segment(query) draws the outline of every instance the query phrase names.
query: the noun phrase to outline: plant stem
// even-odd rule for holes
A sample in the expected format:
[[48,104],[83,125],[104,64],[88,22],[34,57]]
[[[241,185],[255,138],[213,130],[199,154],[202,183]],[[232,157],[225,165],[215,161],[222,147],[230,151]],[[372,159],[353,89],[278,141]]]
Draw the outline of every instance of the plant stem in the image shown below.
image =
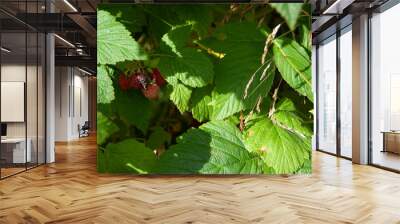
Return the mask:
[[272,98],[272,104],[268,114],[268,117],[271,118],[273,114],[274,114],[276,109],[275,110],[275,105],[278,97],[278,93],[280,86],[282,82],[282,78],[281,78],[277,87],[274,91]]

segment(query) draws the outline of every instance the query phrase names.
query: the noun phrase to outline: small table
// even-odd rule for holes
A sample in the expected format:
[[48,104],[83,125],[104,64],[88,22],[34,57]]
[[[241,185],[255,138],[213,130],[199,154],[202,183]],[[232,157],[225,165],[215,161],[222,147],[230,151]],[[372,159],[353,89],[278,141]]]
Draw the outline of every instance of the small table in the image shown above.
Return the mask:
[[[2,155],[4,151],[5,152],[10,151],[12,154],[12,161],[8,161],[9,162],[15,164],[19,164],[29,162],[31,162],[31,145],[32,143],[30,138],[27,138],[26,140],[28,144],[25,144],[25,138],[4,138],[6,139],[1,139],[2,151]],[[9,146],[13,146],[13,148],[8,148]],[[26,150],[25,152],[25,145],[27,145]],[[9,159],[10,160],[11,160],[11,154]],[[5,158],[7,162],[8,159],[6,158]],[[2,147],[6,147],[5,149]],[[3,155],[2,156],[4,159]]]
[[393,153],[400,154],[400,131],[384,131],[380,132],[383,134],[383,148],[382,152],[389,152]]

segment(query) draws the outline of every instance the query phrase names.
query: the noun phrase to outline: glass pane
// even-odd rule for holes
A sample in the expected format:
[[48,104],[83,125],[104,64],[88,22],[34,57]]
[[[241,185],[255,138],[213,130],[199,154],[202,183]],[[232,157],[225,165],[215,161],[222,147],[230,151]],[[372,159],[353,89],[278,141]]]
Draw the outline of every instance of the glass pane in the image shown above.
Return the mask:
[[3,32],[1,35],[1,41],[2,49],[8,49],[6,50],[1,50],[2,57],[1,66],[1,118],[2,128],[1,151],[1,157],[2,177],[8,176],[25,170],[26,162],[30,160],[31,151],[26,149],[25,95],[26,87],[26,32]]
[[398,54],[400,51],[400,46],[398,42],[400,38],[400,34],[397,29],[393,29],[393,27],[398,27],[398,21],[400,21],[400,5],[397,5],[392,8],[380,14],[374,15],[372,19],[372,63],[371,92],[371,110],[372,163],[393,169],[400,170],[400,105],[398,96],[400,95],[400,66]]
[[[316,82],[317,70],[317,58],[316,45],[313,45],[312,48],[312,83],[314,95],[314,98],[317,91],[316,86],[317,88]],[[312,150],[316,150],[316,131],[317,125],[315,125],[317,120],[317,116],[314,115],[313,132],[314,133],[312,139]],[[313,110],[313,111],[317,111],[316,107],[316,103],[314,103]]]
[[[32,30],[28,29],[27,32],[27,96],[26,102],[27,106],[27,139],[28,147],[27,149],[31,151],[30,156],[30,162],[28,159],[27,167],[29,168],[37,166],[38,160],[38,140],[37,136],[38,130],[38,86],[38,65],[38,34],[36,30]],[[26,13],[38,13],[38,5],[36,0],[31,2],[27,2]],[[33,20],[38,17],[32,17]],[[34,23],[37,21],[31,21]]]
[[336,154],[336,40],[334,36],[319,46],[318,51],[318,136],[318,148],[321,150]]
[[37,165],[38,155],[37,151],[38,149],[37,137],[38,127],[38,118],[37,120],[38,113],[38,109],[37,105],[38,101],[38,90],[37,86],[38,80],[38,69],[37,65],[38,61],[38,48],[37,50],[38,42],[38,37],[36,32],[28,32],[27,35],[28,40],[27,42],[28,46],[27,65],[27,100],[27,133],[28,151],[30,148],[30,158],[27,163],[28,168],[33,167]]
[[340,38],[340,70],[341,68],[340,77],[340,104],[341,138],[341,145],[340,149],[341,151],[341,155],[350,158],[352,157],[352,36],[351,27],[350,27],[344,31]]
[[46,58],[45,49],[45,35],[40,33],[38,36],[39,39],[38,44],[38,56],[39,60],[38,67],[38,163],[41,164],[45,163],[45,56]]

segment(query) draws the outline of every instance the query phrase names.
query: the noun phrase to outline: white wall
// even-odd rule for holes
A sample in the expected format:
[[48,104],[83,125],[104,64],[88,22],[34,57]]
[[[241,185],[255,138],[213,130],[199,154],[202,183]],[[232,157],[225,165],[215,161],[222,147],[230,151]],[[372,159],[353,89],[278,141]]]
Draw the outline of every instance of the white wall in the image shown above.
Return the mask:
[[55,70],[55,114],[55,141],[68,141],[68,127],[69,129],[68,120],[68,115],[69,117],[68,110],[69,107],[68,102],[69,98],[68,94],[68,90],[70,79],[68,75],[68,71],[69,71],[67,67],[56,67]]
[[[25,134],[29,140],[30,146],[32,153],[32,161],[36,163],[36,158],[39,158],[39,164],[44,162],[44,150],[45,145],[44,138],[45,133],[44,128],[45,123],[43,109],[44,111],[44,92],[43,85],[44,87],[43,79],[44,75],[40,66],[38,67],[35,66],[15,63],[10,63],[1,65],[1,70],[2,82],[22,82],[26,83],[26,109],[23,105],[21,113],[26,113],[28,120],[20,122],[7,122],[7,137],[12,138],[24,138]],[[2,111],[7,110],[11,110],[11,108],[1,108]],[[36,155],[38,149],[39,156]],[[20,93],[24,95],[24,92]],[[2,97],[8,97],[3,95]],[[25,80],[27,76],[27,81]]]
[[57,141],[70,141],[79,138],[78,125],[83,125],[85,121],[88,121],[88,78],[81,72],[78,69],[70,67],[56,67],[56,76],[55,107],[55,122],[56,126],[55,139]]
[[[3,64],[1,67],[1,81],[8,82],[8,81],[26,82],[25,78],[26,74],[26,69],[28,73],[28,83],[30,87],[34,85],[34,88],[27,88],[27,105],[30,109],[27,108],[28,129],[31,127],[35,130],[35,138],[36,136],[36,123],[37,117],[36,113],[32,113],[32,111],[36,111],[37,102],[36,95],[36,81],[30,76],[34,73],[36,78],[36,66],[29,66],[25,67],[25,64],[22,65],[18,64]],[[25,137],[25,122],[7,122],[7,131],[8,137]],[[28,138],[31,132],[28,130]],[[0,108],[3,110],[7,110],[7,108]]]

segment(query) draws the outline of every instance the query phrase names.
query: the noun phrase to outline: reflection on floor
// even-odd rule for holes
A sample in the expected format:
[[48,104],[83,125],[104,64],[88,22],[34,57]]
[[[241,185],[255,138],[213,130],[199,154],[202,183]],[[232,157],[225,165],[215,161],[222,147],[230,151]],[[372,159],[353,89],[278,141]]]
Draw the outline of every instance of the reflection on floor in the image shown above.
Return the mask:
[[35,163],[27,163],[25,167],[25,164],[17,164],[19,165],[7,164],[9,165],[2,164],[3,167],[1,169],[1,178],[3,178],[19,173],[31,168],[35,167],[38,165]]
[[400,170],[400,155],[398,154],[393,153],[389,152],[383,152],[376,150],[378,151],[374,151],[373,158],[373,164],[374,164],[386,167],[397,170]]
[[17,167],[19,168],[2,168],[1,171],[1,177],[3,178],[17,173],[21,172],[25,170],[25,166],[24,168]]
[[313,153],[313,175],[277,176],[259,176],[255,175],[245,176],[143,176],[98,174],[96,170],[96,138],[90,137],[79,141],[56,145],[56,163],[42,166],[12,177],[0,181],[0,223],[154,223],[290,223],[399,223],[400,217],[400,193],[400,175],[373,167],[353,164],[349,161],[318,152]]

